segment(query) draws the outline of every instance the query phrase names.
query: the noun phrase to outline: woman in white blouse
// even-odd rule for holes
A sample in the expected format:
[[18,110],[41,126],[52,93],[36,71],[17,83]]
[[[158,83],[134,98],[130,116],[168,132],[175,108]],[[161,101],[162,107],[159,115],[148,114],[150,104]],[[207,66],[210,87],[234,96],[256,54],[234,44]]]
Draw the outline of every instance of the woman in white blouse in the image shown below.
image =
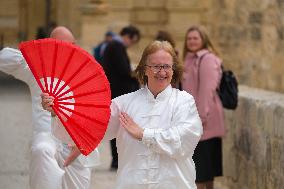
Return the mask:
[[[107,131],[104,140],[117,139],[117,146],[119,158],[116,189],[146,189],[150,188],[161,189],[195,189],[195,167],[192,157],[195,148],[202,134],[202,126],[193,97],[185,91],[180,91],[171,87],[171,83],[176,83],[179,79],[181,75],[181,67],[173,47],[167,42],[155,41],[148,45],[145,49],[136,71],[139,80],[145,87],[131,93],[120,96],[112,100],[111,109],[111,115]],[[43,95],[43,105],[45,109],[52,111],[50,107],[52,103],[48,95]]]

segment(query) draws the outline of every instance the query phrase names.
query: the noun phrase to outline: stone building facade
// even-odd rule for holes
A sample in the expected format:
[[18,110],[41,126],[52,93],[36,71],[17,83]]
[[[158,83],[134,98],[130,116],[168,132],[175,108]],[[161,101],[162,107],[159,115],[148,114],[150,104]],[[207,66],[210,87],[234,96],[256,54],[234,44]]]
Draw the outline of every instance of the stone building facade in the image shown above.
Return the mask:
[[235,71],[241,84],[280,92],[284,92],[284,74],[281,73],[284,68],[282,61],[284,57],[282,52],[284,49],[284,0],[252,0],[248,1],[242,0],[208,0],[204,1],[196,0],[104,0],[9,0],[11,1],[0,0],[0,37],[4,39],[4,44],[15,46],[22,40],[35,39],[37,28],[41,26],[46,27],[51,23],[55,23],[69,27],[75,34],[80,44],[90,52],[92,47],[101,41],[106,30],[111,30],[118,32],[124,25],[131,24],[138,26],[142,32],[142,41],[135,47],[129,50],[134,64],[138,62],[142,50],[149,41],[153,39],[158,30],[163,29],[168,30],[174,37],[177,43],[177,47],[181,55],[186,29],[193,24],[200,24],[205,26],[209,32],[211,37],[220,53],[226,67]]
[[204,1],[196,0],[141,0],[137,1],[133,0],[102,1],[102,6],[97,6],[100,11],[91,11],[96,3],[89,2],[84,5],[86,9],[82,10],[82,34],[81,38],[84,45],[89,48],[101,39],[105,30],[110,29],[117,31],[122,26],[128,23],[134,24],[141,29],[143,36],[141,43],[130,52],[134,51],[134,64],[139,60],[135,55],[139,57],[143,48],[151,40],[152,40],[159,29],[163,29],[168,30],[173,36],[181,53],[184,40],[184,36],[188,27],[194,24],[200,24],[206,26],[214,43],[223,58],[225,67],[232,69],[236,72],[240,83],[246,85],[280,92],[284,92],[284,76],[281,71],[284,70],[284,63],[282,65],[284,45],[283,29],[284,25],[284,1],[280,0],[252,0],[248,1],[240,0],[208,0]]
[[36,39],[37,29],[42,26],[45,30],[50,25],[55,23],[59,25],[65,25],[72,29],[76,37],[80,36],[81,29],[80,24],[81,24],[79,7],[83,1],[77,0],[11,0],[7,1],[3,0],[0,0],[0,35],[5,46],[15,46],[16,48],[18,42],[25,40]]

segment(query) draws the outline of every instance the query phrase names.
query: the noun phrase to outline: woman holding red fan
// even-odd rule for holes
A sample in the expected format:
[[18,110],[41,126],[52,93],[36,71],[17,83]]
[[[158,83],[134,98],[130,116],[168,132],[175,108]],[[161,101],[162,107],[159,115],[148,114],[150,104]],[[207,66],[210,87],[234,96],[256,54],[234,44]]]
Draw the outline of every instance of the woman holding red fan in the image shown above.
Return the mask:
[[[180,91],[171,87],[171,83],[175,83],[179,81],[182,71],[180,64],[173,48],[168,42],[155,41],[148,45],[145,49],[136,71],[139,81],[144,87],[134,92],[120,96],[112,100],[111,109],[111,115],[104,140],[109,140],[113,138],[117,138],[117,147],[119,156],[116,189],[143,189],[150,188],[195,189],[195,167],[192,157],[195,148],[202,134],[202,126],[193,97],[185,91]],[[44,108],[51,111],[52,99],[45,93],[42,103]]]

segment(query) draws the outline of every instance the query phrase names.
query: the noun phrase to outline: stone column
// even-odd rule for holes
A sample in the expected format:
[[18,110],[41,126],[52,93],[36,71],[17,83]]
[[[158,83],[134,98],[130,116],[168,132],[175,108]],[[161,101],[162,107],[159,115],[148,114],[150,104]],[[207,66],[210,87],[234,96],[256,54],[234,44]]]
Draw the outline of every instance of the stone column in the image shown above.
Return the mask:
[[171,1],[167,1],[166,6],[167,11],[168,9],[168,19],[167,23],[165,27],[172,35],[173,33],[173,37],[176,41],[177,48],[181,58],[182,54],[183,46],[184,43],[186,30],[191,26],[196,24],[201,25],[208,27],[208,14],[207,12],[210,6],[210,0],[206,1],[190,0],[191,1],[185,0],[175,0]]
[[52,20],[56,21],[57,25],[62,25],[67,27],[72,30],[73,33],[76,39],[79,39],[81,35],[81,24],[82,24],[80,8],[81,4],[83,4],[83,0],[55,0],[58,2],[54,3],[54,6],[52,10]]
[[12,0],[10,1],[1,1],[0,4],[0,35],[3,36],[3,42],[5,46],[9,45],[10,46],[15,46],[17,41],[14,40],[18,38],[17,34],[19,25],[18,24],[19,17],[18,8],[19,4],[18,0]]
[[137,64],[139,60],[141,57],[143,49],[144,49],[149,42],[153,40],[157,33],[159,29],[164,29],[168,19],[168,12],[165,6],[166,2],[165,0],[154,0],[156,1],[148,0],[141,0],[137,1],[133,0],[133,7],[131,11],[131,15],[130,20],[131,24],[135,25],[136,26],[140,29],[142,36],[142,38],[138,44],[132,48],[129,52],[130,56],[131,57],[134,64]]

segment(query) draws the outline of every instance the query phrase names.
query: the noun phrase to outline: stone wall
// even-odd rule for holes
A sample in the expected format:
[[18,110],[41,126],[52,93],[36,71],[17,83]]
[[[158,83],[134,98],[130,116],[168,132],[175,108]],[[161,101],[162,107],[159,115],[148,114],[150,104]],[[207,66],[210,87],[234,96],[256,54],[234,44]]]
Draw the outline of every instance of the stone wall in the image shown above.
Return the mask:
[[[47,7],[46,5],[47,1],[45,0],[37,1],[39,0],[0,0],[0,41],[2,35],[4,38],[4,45],[7,46],[17,47],[17,42],[24,40],[30,40],[36,37],[37,28],[41,26],[41,27],[46,26],[47,22]],[[87,0],[49,0],[50,5],[49,20],[58,24],[66,26],[72,30],[77,39],[80,37],[81,27],[81,17],[80,6]]]
[[[284,74],[281,73],[284,68],[282,63],[284,46],[284,0],[209,0],[205,1],[195,0],[88,0],[50,0],[51,4],[51,19],[60,25],[64,25],[72,29],[79,43],[90,52],[93,47],[101,41],[106,30],[111,30],[118,32],[124,25],[133,24],[139,27],[142,32],[142,39],[140,43],[129,51],[134,65],[138,62],[143,49],[154,37],[158,30],[163,29],[168,30],[173,36],[177,43],[177,48],[181,55],[186,28],[194,24],[201,24],[206,26],[215,45],[219,51],[226,67],[235,71],[240,83],[253,87],[261,88],[280,92],[284,92]],[[5,35],[5,45],[17,46],[18,39],[34,39],[37,27],[45,24],[45,1],[29,0],[0,0],[0,35]]]
[[98,3],[94,3],[90,2],[81,5],[80,11],[81,9],[82,21],[81,44],[85,49],[91,52],[92,48],[102,41],[104,39],[104,35],[106,31],[110,30],[118,33],[123,26],[130,24],[130,20],[131,8],[132,5],[130,0],[120,1],[122,0],[118,0],[111,3],[104,3],[106,2]]
[[18,26],[19,28],[18,21],[18,9],[13,8],[19,6],[18,1],[19,0],[2,1],[4,0],[0,1],[0,43],[9,42],[10,45],[12,40],[13,41],[17,39],[18,35]]
[[284,70],[283,58],[284,42],[283,32],[284,24],[284,1],[280,0],[252,0],[248,1],[244,0],[213,0],[208,8],[208,26],[210,26],[211,32],[211,36],[214,40],[220,51],[224,60],[226,66],[235,70],[238,76],[240,83],[254,87],[266,89],[275,91],[284,92],[284,76],[281,71]]
[[51,16],[53,17],[52,20],[56,21],[57,25],[62,25],[67,27],[70,28],[74,35],[77,40],[80,41],[82,26],[81,12],[80,10],[82,5],[85,0],[53,0],[53,3],[54,9]]
[[282,189],[284,181],[284,129],[283,125],[284,121],[284,95],[243,86],[240,89],[240,101],[239,106],[236,111],[226,111],[226,122],[227,134],[223,141],[224,174],[223,183],[227,188],[234,189],[263,189],[267,188],[272,189]]

